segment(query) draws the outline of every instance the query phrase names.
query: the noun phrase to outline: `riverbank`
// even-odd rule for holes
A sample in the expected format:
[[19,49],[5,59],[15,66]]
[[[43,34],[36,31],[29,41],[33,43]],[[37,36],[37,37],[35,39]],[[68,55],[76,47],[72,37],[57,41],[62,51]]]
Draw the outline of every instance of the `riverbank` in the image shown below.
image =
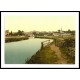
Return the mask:
[[9,37],[5,37],[5,41],[6,43],[9,42],[13,42],[17,41],[26,40],[29,38],[27,37],[15,36],[11,36]]
[[75,64],[75,40],[74,36],[70,37],[58,37],[60,38],[56,37],[52,39],[54,39],[54,42],[53,42],[48,46],[45,47],[39,51],[34,55],[30,58],[32,59],[26,61],[27,64]]
[[50,46],[48,46],[39,51],[34,55],[32,56],[30,60],[26,61],[27,64],[55,64],[58,59],[54,51],[52,50],[51,50]]
[[53,39],[53,36],[35,36],[35,38],[39,38],[46,39]]

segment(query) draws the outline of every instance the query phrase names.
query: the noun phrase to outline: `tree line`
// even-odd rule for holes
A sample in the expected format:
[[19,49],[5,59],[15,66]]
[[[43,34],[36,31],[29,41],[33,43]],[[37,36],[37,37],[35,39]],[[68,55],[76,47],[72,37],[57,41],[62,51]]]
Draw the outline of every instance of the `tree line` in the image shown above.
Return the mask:
[[20,36],[25,35],[24,31],[18,30],[18,32],[15,32],[15,33],[11,31],[10,33],[9,31],[9,35],[12,36]]

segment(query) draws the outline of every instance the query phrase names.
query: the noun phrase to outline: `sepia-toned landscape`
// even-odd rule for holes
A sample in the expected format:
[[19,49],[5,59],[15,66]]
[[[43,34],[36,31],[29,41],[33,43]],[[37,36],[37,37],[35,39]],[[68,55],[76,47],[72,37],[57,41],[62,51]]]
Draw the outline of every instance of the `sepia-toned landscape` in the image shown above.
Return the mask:
[[5,19],[5,64],[75,64],[75,16],[59,16],[55,15],[53,16],[6,16]]

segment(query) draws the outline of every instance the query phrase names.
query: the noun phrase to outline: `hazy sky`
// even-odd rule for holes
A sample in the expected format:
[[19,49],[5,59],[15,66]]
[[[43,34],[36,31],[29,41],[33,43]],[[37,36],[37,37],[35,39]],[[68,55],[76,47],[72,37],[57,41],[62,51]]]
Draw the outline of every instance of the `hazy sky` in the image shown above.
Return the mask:
[[62,28],[64,30],[69,30],[67,29],[75,30],[75,25],[76,27],[75,23],[76,21],[75,20],[75,16],[51,16],[47,15],[49,16],[5,16],[5,29],[11,31],[12,30],[14,32],[20,30],[27,31],[25,32],[30,31],[34,31],[32,30],[41,31],[56,31]]

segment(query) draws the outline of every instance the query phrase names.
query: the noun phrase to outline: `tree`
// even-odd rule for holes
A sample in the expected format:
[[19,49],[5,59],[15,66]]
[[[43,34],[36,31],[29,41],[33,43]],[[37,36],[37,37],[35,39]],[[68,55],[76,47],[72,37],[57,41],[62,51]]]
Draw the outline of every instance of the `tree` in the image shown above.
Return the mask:
[[11,37],[13,33],[12,32],[11,30]]
[[33,34],[36,35],[36,32],[34,30]]
[[60,33],[60,30],[57,31]]
[[12,36],[13,35],[12,31],[8,34]]
[[75,31],[71,31],[71,35],[75,35]]
[[71,31],[72,30],[68,29],[68,33],[71,33]]
[[24,31],[18,30],[17,35],[24,35]]

